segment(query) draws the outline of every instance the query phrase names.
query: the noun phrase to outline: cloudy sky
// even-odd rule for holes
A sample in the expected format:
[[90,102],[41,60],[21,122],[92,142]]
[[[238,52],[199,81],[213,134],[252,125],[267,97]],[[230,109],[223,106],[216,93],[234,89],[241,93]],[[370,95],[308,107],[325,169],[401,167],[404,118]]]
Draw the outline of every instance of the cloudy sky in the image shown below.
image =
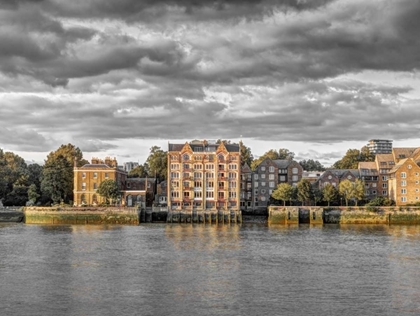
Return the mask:
[[194,139],[242,139],[256,156],[272,148],[286,148],[295,152],[297,159],[316,159],[328,165],[341,158],[348,148],[361,148],[371,138],[393,139],[395,147],[420,146],[420,18],[420,2],[412,0],[258,0],[166,0],[0,0],[0,149],[17,153],[27,160],[43,161],[48,153],[69,142],[81,148],[86,158],[112,156],[120,162],[131,161],[144,162],[152,145],[159,145],[166,151],[168,142],[183,142]]

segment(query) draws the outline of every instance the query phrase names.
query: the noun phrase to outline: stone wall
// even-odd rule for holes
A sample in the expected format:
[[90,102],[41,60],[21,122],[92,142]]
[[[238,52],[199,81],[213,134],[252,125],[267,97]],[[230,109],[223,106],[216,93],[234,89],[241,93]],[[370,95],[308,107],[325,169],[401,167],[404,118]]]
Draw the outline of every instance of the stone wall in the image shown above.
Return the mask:
[[289,207],[271,206],[268,210],[269,215],[268,220],[269,224],[297,224],[301,223],[320,224],[405,224],[420,224],[420,207],[378,207],[374,208],[362,207],[337,207],[333,208],[319,207]]
[[140,224],[139,216],[139,212],[138,208],[120,207],[79,207],[81,208],[73,207],[24,207],[25,223],[30,224],[113,224],[136,225]]

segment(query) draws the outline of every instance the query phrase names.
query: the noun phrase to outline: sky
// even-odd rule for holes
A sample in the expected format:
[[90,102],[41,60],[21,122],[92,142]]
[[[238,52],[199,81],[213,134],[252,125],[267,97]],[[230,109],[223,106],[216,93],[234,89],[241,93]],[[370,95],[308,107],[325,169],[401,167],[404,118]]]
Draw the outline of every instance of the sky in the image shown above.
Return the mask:
[[82,149],[85,159],[116,157],[119,163],[131,161],[143,163],[154,145],[167,151],[168,143],[182,143],[196,139],[227,139],[237,142],[242,139],[256,157],[271,149],[286,148],[294,152],[296,160],[315,159],[328,166],[341,158],[349,148],[361,149],[370,139],[392,139],[395,147],[420,147],[420,36],[420,2],[409,0],[251,0],[178,0],[71,0],[0,0],[0,148],[17,154],[28,161],[43,162],[48,153],[57,149],[63,144],[70,143]]

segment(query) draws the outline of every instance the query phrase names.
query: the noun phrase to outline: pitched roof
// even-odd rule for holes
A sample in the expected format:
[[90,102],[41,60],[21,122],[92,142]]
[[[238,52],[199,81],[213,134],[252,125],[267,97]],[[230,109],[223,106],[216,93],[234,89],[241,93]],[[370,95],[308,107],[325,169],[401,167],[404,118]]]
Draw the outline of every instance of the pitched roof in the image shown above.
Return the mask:
[[284,159],[276,159],[278,160],[273,160],[273,162],[277,164],[278,168],[282,169],[286,169],[293,161],[292,160]]

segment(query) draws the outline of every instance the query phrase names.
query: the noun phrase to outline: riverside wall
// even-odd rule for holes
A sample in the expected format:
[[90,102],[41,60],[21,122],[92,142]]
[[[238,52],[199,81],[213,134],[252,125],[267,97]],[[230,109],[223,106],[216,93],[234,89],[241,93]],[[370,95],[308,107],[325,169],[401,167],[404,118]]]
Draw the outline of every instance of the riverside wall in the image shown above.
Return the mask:
[[187,223],[220,224],[222,223],[227,224],[231,224],[242,223],[242,212],[239,210],[210,210],[206,211],[202,210],[169,210],[167,216],[166,223]]
[[371,224],[408,225],[412,224],[416,225],[420,224],[420,207],[328,207],[316,207],[310,206],[290,207],[270,206],[268,209],[268,224],[297,224],[301,223],[320,224]]
[[136,207],[79,207],[25,207],[23,211],[26,224],[93,224],[91,225],[108,224],[137,225],[140,223],[139,214],[140,210]]

